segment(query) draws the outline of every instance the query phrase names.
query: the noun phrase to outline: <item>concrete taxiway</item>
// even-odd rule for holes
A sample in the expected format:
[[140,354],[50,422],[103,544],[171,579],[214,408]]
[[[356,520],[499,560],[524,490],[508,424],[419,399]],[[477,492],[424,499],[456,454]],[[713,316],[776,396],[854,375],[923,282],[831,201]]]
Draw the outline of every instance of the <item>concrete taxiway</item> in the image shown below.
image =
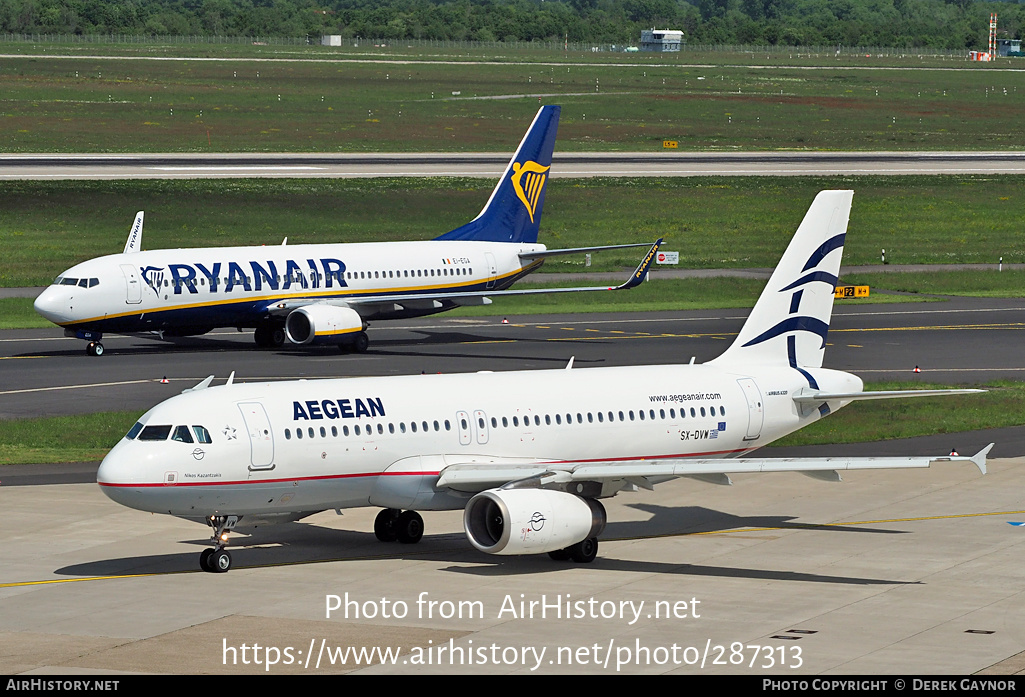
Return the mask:
[[1025,529],[1008,524],[1025,520],[1025,459],[991,460],[989,475],[963,463],[910,471],[848,473],[839,485],[792,474],[735,477],[732,488],[681,480],[606,501],[610,520],[595,563],[582,566],[541,557],[493,558],[473,550],[462,536],[460,512],[425,513],[427,535],[416,546],[378,543],[372,534],[373,508],[321,513],[304,523],[261,529],[231,546],[236,567],[226,575],[203,573],[196,567],[208,532],[197,524],[125,509],[106,499],[94,484],[0,488],[5,562],[0,568],[0,673],[26,675],[116,672],[298,674],[358,671],[372,673],[573,674],[926,675],[1008,674],[1025,672]]

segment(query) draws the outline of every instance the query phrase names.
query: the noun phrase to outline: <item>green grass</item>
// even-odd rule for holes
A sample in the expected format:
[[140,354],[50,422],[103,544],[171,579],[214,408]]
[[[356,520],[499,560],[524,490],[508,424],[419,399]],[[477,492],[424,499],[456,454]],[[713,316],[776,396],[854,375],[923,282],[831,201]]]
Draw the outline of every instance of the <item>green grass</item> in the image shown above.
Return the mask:
[[[773,443],[774,446],[791,446],[867,442],[964,431],[1025,425],[1025,383],[1009,381],[996,381],[980,386],[990,390],[985,393],[972,395],[853,402],[841,411]],[[929,383],[905,382],[867,384],[865,390],[940,389],[951,386]]]
[[33,307],[33,298],[0,298],[0,329],[54,328],[54,325],[37,314]]
[[[679,251],[683,268],[773,268],[818,190],[829,188],[853,188],[856,192],[844,255],[845,265],[877,264],[883,248],[890,263],[994,263],[1001,255],[1006,263],[1025,263],[1025,230],[1017,213],[1025,199],[1025,178],[1010,176],[793,177],[552,179],[548,188],[540,241],[553,248],[650,241],[665,236],[665,250]],[[251,244],[310,243],[430,239],[475,217],[495,183],[484,179],[390,179],[273,179],[34,182],[0,181],[0,242],[5,252],[0,278],[3,287],[44,285],[75,263],[121,250],[136,211],[146,209],[145,249]],[[595,253],[593,270],[632,269],[641,255],[632,251]],[[581,257],[547,261],[542,271],[584,271]]]
[[983,297],[1025,297],[1025,270],[1009,270],[1000,271],[994,270],[973,270],[913,273],[907,272],[885,273],[853,274],[844,277],[844,281],[851,284],[866,284],[872,287],[907,293]]
[[[544,93],[544,102],[563,105],[558,151],[605,150],[661,151],[663,139],[676,140],[682,149],[846,150],[1009,149],[1020,147],[1020,115],[1025,107],[1025,80],[1020,72],[1021,60],[985,66],[959,61],[928,61],[947,70],[920,70],[925,60],[766,56],[721,54],[660,56],[613,54],[589,56],[538,52],[330,51],[309,49],[149,48],[129,48],[124,55],[265,55],[280,59],[259,63],[248,61],[156,61],[90,57],[60,59],[39,54],[6,60],[0,68],[0,148],[4,152],[221,152],[506,151],[518,141]],[[70,56],[121,51],[92,45],[67,47]],[[461,60],[491,60],[478,65],[442,64],[458,52]],[[410,58],[414,63],[359,62]],[[512,95],[514,99],[475,99]]]
[[91,461],[101,459],[124,435],[141,414],[140,412],[101,412],[90,414],[0,421],[0,464],[25,464]]
[[[781,446],[863,442],[1020,425],[1025,424],[1025,383],[999,381],[983,386],[991,391],[977,395],[856,402],[839,412],[775,443]],[[101,459],[139,417],[138,412],[110,412],[93,414],[5,421],[0,421],[0,465],[89,461]],[[943,388],[947,386],[934,384],[902,382],[868,384],[866,390]]]

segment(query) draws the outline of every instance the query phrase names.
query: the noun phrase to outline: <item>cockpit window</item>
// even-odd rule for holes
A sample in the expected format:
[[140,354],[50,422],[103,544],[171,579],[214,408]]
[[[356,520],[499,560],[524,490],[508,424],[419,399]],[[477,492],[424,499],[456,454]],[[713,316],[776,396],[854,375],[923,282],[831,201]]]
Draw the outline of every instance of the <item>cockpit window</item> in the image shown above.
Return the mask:
[[76,278],[64,277],[60,281],[60,285],[64,285],[71,286],[77,285],[80,280]]
[[80,287],[87,288],[89,284],[89,279],[84,278],[79,280],[78,286]]
[[171,425],[151,425],[145,427],[138,436],[138,440],[143,441],[162,441],[167,439],[172,427]]
[[97,278],[90,278],[89,281],[89,287],[91,288],[96,286],[99,285],[99,279]]
[[126,439],[131,440],[135,439],[144,426],[141,422],[136,422],[130,430],[126,435]]
[[171,440],[187,443],[194,443],[193,439],[188,427],[186,426],[176,426]]
[[205,427],[193,425],[192,428],[195,434],[197,443],[207,444],[212,443],[212,440],[209,431]]

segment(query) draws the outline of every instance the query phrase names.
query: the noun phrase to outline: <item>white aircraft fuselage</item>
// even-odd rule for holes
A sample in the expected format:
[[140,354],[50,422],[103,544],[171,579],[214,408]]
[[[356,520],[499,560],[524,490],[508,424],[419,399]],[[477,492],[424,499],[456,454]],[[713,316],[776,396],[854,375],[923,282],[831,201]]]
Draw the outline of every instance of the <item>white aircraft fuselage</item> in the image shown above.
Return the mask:
[[[436,299],[439,294],[500,290],[541,266],[543,259],[522,262],[520,253],[545,251],[543,244],[431,240],[427,241],[205,248],[148,251],[109,255],[85,261],[65,271],[35,302],[37,310],[67,330],[117,333],[162,332],[172,336],[204,333],[215,327],[256,327],[280,312],[276,305],[301,299],[305,304],[326,303],[348,304],[370,295],[376,301],[360,313],[364,320],[414,317],[442,311],[470,301]],[[418,299],[420,293],[430,293],[432,298]]]
[[[160,404],[139,420],[147,426],[204,427],[212,436],[212,443],[121,440],[99,469],[98,481],[110,498],[136,509],[198,519],[224,514],[295,517],[328,509],[362,506],[423,510],[461,509],[473,493],[437,487],[439,475],[449,465],[474,463],[496,467],[542,463],[566,466],[593,463],[688,458],[735,458],[821,418],[817,408],[802,412],[791,396],[808,385],[806,377],[789,368],[775,367],[740,372],[709,365],[672,365],[443,375],[423,375],[219,386],[181,395]],[[813,374],[820,387],[831,392],[860,392],[863,382],[852,374],[817,368]],[[626,484],[609,481],[597,496],[610,496]],[[837,399],[829,404],[833,411],[847,403]]]

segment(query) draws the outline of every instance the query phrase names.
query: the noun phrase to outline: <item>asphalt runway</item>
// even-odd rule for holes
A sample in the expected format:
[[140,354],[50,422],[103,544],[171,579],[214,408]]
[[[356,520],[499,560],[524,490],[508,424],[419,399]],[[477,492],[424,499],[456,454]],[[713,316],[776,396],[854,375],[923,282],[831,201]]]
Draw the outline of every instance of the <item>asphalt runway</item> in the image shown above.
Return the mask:
[[[445,314],[414,320],[376,323],[370,327],[371,346],[367,354],[344,354],[328,347],[256,350],[250,331],[222,330],[172,343],[133,337],[105,336],[106,355],[97,359],[86,355],[83,341],[63,337],[60,328],[0,331],[0,419],[119,410],[143,411],[213,374],[220,383],[234,370],[237,381],[248,381],[493,370],[525,370],[562,367],[573,357],[575,368],[711,360],[724,350],[743,323],[747,309],[652,313],[590,314],[519,317],[457,318]],[[851,301],[836,303],[826,356],[826,367],[852,372],[869,382],[900,380],[973,385],[994,379],[1025,379],[1025,356],[1020,348],[1025,337],[1025,304],[1021,300],[959,298],[946,301],[864,305]],[[998,442],[994,456],[1025,456],[1025,429],[1013,429]],[[953,444],[966,451],[978,443],[974,439]],[[911,452],[921,452],[918,440],[905,446]],[[941,450],[952,447],[945,436]]]
[[[0,154],[0,179],[143,179],[269,177],[331,178],[397,176],[476,176],[493,178],[501,175],[511,153],[393,153],[371,154],[328,153],[245,153],[184,154],[162,153],[110,155],[70,154]],[[704,153],[666,151],[649,153],[555,153],[551,173],[553,177],[632,176],[782,176],[970,174],[1025,174],[1025,152],[864,152],[808,153],[762,152]]]
[[[792,474],[737,476],[730,488],[683,479],[607,501],[610,522],[593,565],[572,565],[540,557],[490,557],[474,551],[463,537],[460,512],[426,513],[427,535],[414,547],[378,543],[372,534],[374,508],[321,513],[299,524],[266,527],[232,539],[235,568],[224,577],[198,571],[198,557],[210,533],[199,525],[122,508],[88,482],[19,486],[59,481],[59,467],[5,467],[0,487],[5,559],[0,568],[0,674],[223,673],[276,674],[368,673],[822,675],[1006,675],[1025,672],[1025,530],[1008,523],[1025,522],[1025,458],[1025,442],[986,431],[956,436],[963,454],[996,440],[988,475],[960,463],[923,470],[847,472],[839,485]],[[168,346],[144,339],[109,337],[103,358],[87,357],[82,341],[62,338],[59,329],[0,331],[0,418],[148,407],[213,373],[222,381],[232,369],[240,380],[559,367],[575,356],[574,367],[709,360],[725,348],[746,317],[747,310],[690,312],[468,319],[443,316],[373,325],[371,351],[357,356],[322,350],[255,350],[249,333],[221,332]],[[969,383],[1021,376],[1025,304],[1019,300],[959,299],[944,302],[868,305],[837,303],[825,363],[872,380],[895,379]],[[871,453],[946,451],[951,435],[932,442],[874,444]],[[69,481],[88,481],[95,465],[72,465]]]

